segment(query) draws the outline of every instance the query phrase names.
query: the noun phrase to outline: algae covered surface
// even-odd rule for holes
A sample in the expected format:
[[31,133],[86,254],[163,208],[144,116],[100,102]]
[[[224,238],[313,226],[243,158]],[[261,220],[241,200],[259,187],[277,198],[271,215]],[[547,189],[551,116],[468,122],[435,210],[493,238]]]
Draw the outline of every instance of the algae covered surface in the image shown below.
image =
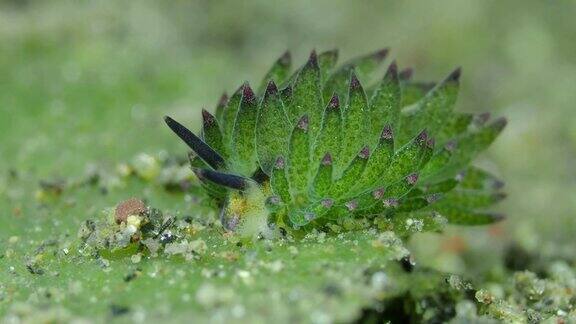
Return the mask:
[[[77,3],[70,1],[0,1],[0,319],[4,322],[74,321],[99,322],[148,322],[157,321],[312,322],[319,323],[365,321],[420,322],[573,322],[576,283],[573,234],[576,229],[573,162],[576,156],[575,69],[571,2],[510,1],[368,2],[329,1],[239,4],[235,1],[174,3],[111,1]],[[258,81],[274,59],[289,48],[300,63],[313,47],[320,51],[338,47],[343,60],[388,45],[400,68],[412,68],[418,80],[434,80],[459,66],[463,66],[462,85],[457,104],[458,110],[478,114],[487,110],[510,120],[506,130],[477,163],[504,180],[508,197],[497,210],[507,215],[506,221],[489,227],[449,228],[442,234],[417,234],[405,245],[391,233],[366,230],[326,235],[316,231],[304,239],[242,241],[222,230],[216,210],[205,197],[196,178],[185,164],[184,146],[163,126],[162,115],[175,115],[198,131],[202,107],[213,112],[222,91],[231,92],[244,81]],[[159,212],[146,248],[118,234],[127,229],[113,222],[115,205],[134,196]],[[411,270],[401,260],[409,250],[417,265]],[[98,244],[112,244],[116,249],[103,248]],[[139,219],[130,220],[139,229]]]
[[[389,286],[390,292],[403,289],[401,284],[388,281],[388,272],[398,272],[396,268],[388,269],[387,261],[405,253],[402,249],[395,251],[396,241],[385,235],[373,232],[346,234],[330,238],[317,234],[298,242],[262,242],[246,247],[240,243],[225,237],[206,213],[201,218],[189,217],[169,229],[172,240],[162,236],[155,242],[148,242],[150,249],[140,253],[136,244],[130,242],[123,248],[99,251],[79,241],[75,235],[55,234],[47,241],[36,241],[32,250],[19,248],[21,239],[29,242],[29,238],[12,238],[8,246],[8,273],[3,282],[3,302],[12,301],[5,319],[17,318],[28,319],[53,318],[57,320],[86,319],[100,322],[112,319],[138,321],[170,320],[235,321],[245,322],[264,321],[268,318],[277,318],[282,321],[351,320],[357,316],[358,310],[380,297],[385,286]],[[184,212],[190,212],[190,208],[178,203],[178,199],[169,199]],[[77,207],[62,206],[65,212],[79,213]],[[168,242],[158,251],[153,245],[162,241]],[[88,195],[98,194],[91,189],[86,189]],[[108,227],[108,224],[92,224],[98,227]]]
[[[161,221],[162,232],[143,236],[139,244],[120,238],[126,223],[118,225],[114,219],[114,209],[87,210],[75,200],[88,199],[107,203],[98,182],[59,187],[62,192],[45,189],[36,190],[36,199],[42,199],[41,205],[30,209],[24,208],[17,213],[40,212],[49,220],[54,230],[49,232],[39,227],[24,228],[20,235],[16,230],[6,241],[2,262],[7,266],[2,286],[2,300],[6,313],[4,320],[93,320],[100,322],[112,319],[139,321],[167,320],[174,321],[191,319],[213,321],[237,320],[242,322],[265,321],[268,317],[284,321],[319,321],[352,320],[359,315],[360,310],[389,295],[395,295],[406,289],[407,282],[390,281],[390,275],[403,272],[399,265],[387,263],[405,257],[408,252],[392,232],[366,231],[329,236],[316,232],[296,241],[291,239],[242,243],[234,236],[225,234],[213,211],[181,193],[167,192],[164,186],[155,187],[145,180],[130,176],[116,179],[128,190],[143,190],[165,202],[167,211],[151,210]],[[95,215],[68,227],[47,215],[86,214]],[[15,189],[22,180],[10,181]]]

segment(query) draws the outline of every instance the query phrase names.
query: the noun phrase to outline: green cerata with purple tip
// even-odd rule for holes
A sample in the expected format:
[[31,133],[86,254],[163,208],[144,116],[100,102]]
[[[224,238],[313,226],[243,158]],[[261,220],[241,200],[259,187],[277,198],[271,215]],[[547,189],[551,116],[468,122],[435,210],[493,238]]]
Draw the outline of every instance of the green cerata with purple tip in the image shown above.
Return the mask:
[[491,120],[488,114],[473,114],[454,111],[461,72],[458,68],[440,82],[432,83],[413,81],[411,69],[399,71],[395,62],[390,63],[382,77],[376,76],[389,51],[381,50],[337,65],[338,52],[333,50],[317,54],[314,50],[304,65],[293,69],[289,52],[282,55],[269,70],[256,92],[246,83],[230,96],[222,95],[214,115],[203,110],[203,128],[198,136],[168,116],[165,123],[193,150],[189,155],[191,166],[206,192],[219,205],[222,224],[226,229],[244,237],[274,237],[288,233],[297,237],[315,230],[337,232],[372,228],[379,231],[392,231],[405,238],[416,232],[441,230],[445,224],[484,225],[500,220],[503,216],[485,210],[503,198],[502,182],[486,171],[471,165],[474,158],[494,141],[507,123],[503,118]]

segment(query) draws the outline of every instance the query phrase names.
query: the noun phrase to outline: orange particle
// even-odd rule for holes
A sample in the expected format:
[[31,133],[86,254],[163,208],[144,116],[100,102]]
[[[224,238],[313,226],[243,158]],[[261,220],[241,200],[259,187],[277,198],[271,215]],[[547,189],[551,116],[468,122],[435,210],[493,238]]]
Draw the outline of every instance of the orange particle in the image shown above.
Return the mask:
[[498,224],[491,225],[488,229],[488,232],[490,236],[495,237],[502,237],[505,231],[505,229],[502,224],[498,223]]
[[465,240],[460,236],[453,236],[444,240],[442,244],[442,250],[448,252],[454,253],[455,254],[459,254],[463,252],[467,249],[467,246]]

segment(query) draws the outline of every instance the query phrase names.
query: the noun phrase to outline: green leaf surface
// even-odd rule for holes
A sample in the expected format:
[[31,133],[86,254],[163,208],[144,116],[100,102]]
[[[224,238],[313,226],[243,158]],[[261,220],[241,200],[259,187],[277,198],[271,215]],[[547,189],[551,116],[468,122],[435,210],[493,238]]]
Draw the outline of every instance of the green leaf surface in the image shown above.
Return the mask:
[[466,189],[486,190],[495,189],[500,189],[504,184],[497,177],[482,169],[475,167],[471,166],[464,171],[461,177],[460,187]]
[[288,149],[288,140],[292,129],[285,111],[284,107],[275,84],[272,80],[268,85],[259,109],[259,113],[256,128],[256,145],[260,167],[262,168],[265,173],[270,174],[271,170],[276,158],[281,155],[286,156]]
[[370,156],[370,150],[368,146],[361,149],[343,172],[341,176],[336,180],[334,182],[329,191],[331,197],[338,198],[345,196],[345,194],[351,191],[358,181],[362,176],[366,166],[368,160]]
[[426,197],[413,197],[411,198],[406,198],[399,202],[399,206],[396,208],[396,212],[400,213],[409,212],[413,212],[417,210],[423,209],[431,205],[431,204],[434,200],[433,197],[427,199]]
[[296,79],[293,84],[291,100],[287,110],[288,115],[292,123],[296,123],[304,114],[308,115],[309,123],[309,130],[313,138],[318,132],[320,128],[322,118],[323,108],[320,83],[320,72],[316,53],[312,52],[308,61],[304,67],[299,71]]
[[333,181],[332,177],[333,175],[333,162],[330,153],[328,153],[321,159],[320,165],[317,169],[317,172],[313,182],[312,189],[312,195],[317,198],[322,198],[327,197],[330,191],[329,190],[332,185]]
[[441,149],[432,155],[429,162],[425,165],[421,172],[423,182],[427,183],[435,181],[434,177],[438,177],[438,175],[449,163],[453,155],[454,147],[455,146],[453,143],[449,143]]
[[287,164],[287,177],[290,187],[290,191],[294,199],[300,204],[299,197],[306,195],[309,182],[311,165],[310,156],[309,123],[308,115],[305,115],[300,118],[292,132],[289,145],[289,152]]
[[320,79],[323,85],[325,83],[329,75],[332,71],[336,65],[338,58],[338,49],[333,49],[335,50],[331,50],[323,52],[318,55],[318,63],[320,70]]
[[385,189],[384,187],[371,190],[367,191],[357,196],[352,200],[356,205],[355,209],[358,211],[378,209],[376,205],[382,204],[382,199],[384,195]]
[[444,193],[450,191],[460,184],[458,180],[452,179],[448,179],[443,181],[427,185],[426,188],[426,193]]
[[400,118],[399,139],[400,143],[403,143],[411,138],[416,134],[426,128],[432,134],[436,134],[443,127],[453,110],[456,100],[459,87],[460,69],[456,69],[444,81],[440,83],[431,90],[408,111],[404,111]]
[[360,180],[356,185],[356,190],[361,190],[365,188],[370,188],[379,182],[382,175],[384,175],[391,161],[394,154],[394,143],[393,134],[390,126],[385,126],[380,136],[379,142],[368,161],[364,172]]
[[467,133],[461,137],[456,142],[456,147],[451,158],[449,163],[442,172],[446,175],[452,175],[460,171],[475,157],[481,152],[485,150],[497,137],[502,131],[506,125],[506,121],[504,118],[500,118],[485,126],[475,131]]
[[233,136],[236,119],[242,98],[243,90],[246,85],[246,83],[237,89],[232,95],[227,102],[223,109],[221,123],[222,130],[224,142],[225,149],[232,154]]
[[474,115],[466,113],[454,113],[449,117],[444,125],[438,133],[437,131],[436,138],[439,144],[444,144],[448,141],[453,139],[457,137],[466,131],[471,123],[474,117]]
[[210,147],[221,155],[225,160],[228,156],[226,151],[224,148],[223,139],[220,127],[216,118],[206,110],[202,110],[203,122],[203,127],[202,131],[203,139]]
[[393,183],[413,172],[417,171],[424,153],[426,152],[427,148],[428,134],[424,131],[415,137],[408,143],[402,147],[395,153],[391,162],[382,177],[378,180],[378,184],[384,184],[384,185]]
[[426,94],[437,85],[434,83],[415,82],[409,81],[404,81],[400,83],[402,96],[401,97],[401,107],[405,107],[410,106],[416,103],[422,99]]
[[401,101],[400,103],[401,94],[397,71],[397,67],[394,61],[389,67],[384,78],[379,83],[370,100],[369,104],[371,128],[370,137],[375,139],[379,137],[385,126],[389,126],[393,133],[397,132],[396,128],[401,108]]
[[330,212],[334,202],[332,199],[323,199],[303,209],[294,208],[288,211],[288,215],[291,222],[296,228],[307,225],[312,222],[323,217]]
[[250,86],[246,84],[243,89],[243,93],[235,123],[232,138],[232,151],[231,162],[235,165],[234,170],[240,174],[249,177],[257,170],[256,135],[256,126],[258,111],[257,99]]
[[[41,321],[49,319],[59,322],[84,320],[100,323],[130,321],[135,317],[146,321],[179,322],[190,320],[205,322],[217,320],[245,323],[263,322],[273,317],[276,321],[287,322],[293,321],[312,322],[315,318],[312,313],[320,308],[329,314],[331,320],[347,322],[357,318],[359,309],[371,306],[378,296],[384,293],[395,297],[403,292],[404,284],[391,287],[371,284],[374,271],[385,271],[388,277],[404,281],[404,273],[393,261],[403,256],[396,251],[405,251],[398,239],[368,231],[346,233],[338,236],[311,235],[297,242],[264,240],[247,245],[239,246],[222,234],[210,208],[186,203],[182,194],[175,194],[139,181],[129,181],[126,188],[114,193],[121,194],[151,190],[153,200],[171,211],[194,212],[191,222],[174,232],[179,238],[170,249],[160,249],[157,255],[139,251],[133,243],[123,250],[105,251],[91,255],[76,236],[76,226],[87,218],[80,218],[52,234],[16,231],[12,235],[28,238],[10,242],[11,254],[3,257],[0,264],[13,267],[1,275],[3,291],[9,293],[0,305],[3,317],[8,315]],[[89,186],[64,194],[64,199],[73,197],[82,201],[90,201],[102,207],[114,202],[115,197],[99,195],[98,188]],[[68,205],[57,199],[44,208],[67,219],[84,214],[87,204]],[[286,303],[295,290],[301,298],[291,303]],[[241,317],[237,311],[239,304],[242,308]],[[170,312],[166,312],[166,305],[170,305]],[[97,212],[95,221],[102,216]]]
[[271,188],[274,194],[281,198],[284,203],[288,203],[291,200],[289,183],[286,176],[285,165],[286,164],[285,159],[280,155],[276,160],[274,166],[272,170],[271,179]]
[[370,127],[370,123],[368,111],[368,105],[364,91],[360,82],[353,73],[350,79],[348,100],[345,108],[343,112],[343,119],[342,130],[343,134],[340,154],[334,159],[340,173],[346,167],[364,146],[371,144],[369,135]]
[[316,162],[323,158],[326,153],[330,153],[333,156],[339,156],[341,145],[341,140],[343,136],[342,131],[342,120],[340,108],[340,102],[338,96],[333,96],[324,110],[321,129],[314,143],[313,156],[313,162]]
[[463,225],[485,225],[494,223],[503,219],[503,216],[500,214],[488,212],[477,211],[445,205],[440,207],[436,205],[435,209],[444,217],[448,220],[450,224]]
[[399,200],[407,194],[411,190],[415,187],[418,181],[418,173],[412,173],[401,180],[386,187],[384,194],[383,199],[390,199]]
[[446,194],[444,202],[439,203],[439,205],[450,205],[473,209],[479,208],[483,208],[491,206],[505,198],[505,195],[502,193],[490,191],[470,190],[461,190],[453,190]]

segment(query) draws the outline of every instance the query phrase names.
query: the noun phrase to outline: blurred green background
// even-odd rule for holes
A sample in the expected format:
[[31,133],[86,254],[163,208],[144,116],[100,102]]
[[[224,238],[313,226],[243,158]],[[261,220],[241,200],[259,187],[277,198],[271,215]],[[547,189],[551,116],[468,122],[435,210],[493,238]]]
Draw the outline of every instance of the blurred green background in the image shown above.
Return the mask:
[[[201,107],[212,109],[223,90],[231,92],[243,81],[258,82],[272,62],[286,49],[291,50],[296,61],[303,61],[311,49],[323,50],[338,48],[343,59],[387,46],[401,66],[415,68],[415,79],[440,80],[458,65],[464,70],[458,110],[475,112],[486,111],[509,118],[509,127],[478,163],[493,171],[506,181],[509,198],[498,208],[509,216],[506,222],[490,229],[453,230],[445,236],[421,235],[413,243],[421,262],[446,270],[460,272],[487,267],[498,259],[511,239],[527,249],[539,249],[562,255],[573,255],[576,226],[576,171],[576,44],[574,40],[576,3],[568,0],[542,1],[461,0],[421,1],[383,1],[303,0],[281,1],[98,1],[0,1],[0,186],[1,195],[31,197],[31,193],[11,192],[8,177],[11,169],[30,174],[33,179],[79,176],[89,163],[120,163],[141,152],[182,152],[183,147],[162,123],[162,115],[169,114],[198,127]],[[53,224],[29,215],[16,217],[10,200],[3,205],[0,235],[2,239],[22,231],[23,224]],[[472,257],[464,260],[456,255],[462,248]]]

